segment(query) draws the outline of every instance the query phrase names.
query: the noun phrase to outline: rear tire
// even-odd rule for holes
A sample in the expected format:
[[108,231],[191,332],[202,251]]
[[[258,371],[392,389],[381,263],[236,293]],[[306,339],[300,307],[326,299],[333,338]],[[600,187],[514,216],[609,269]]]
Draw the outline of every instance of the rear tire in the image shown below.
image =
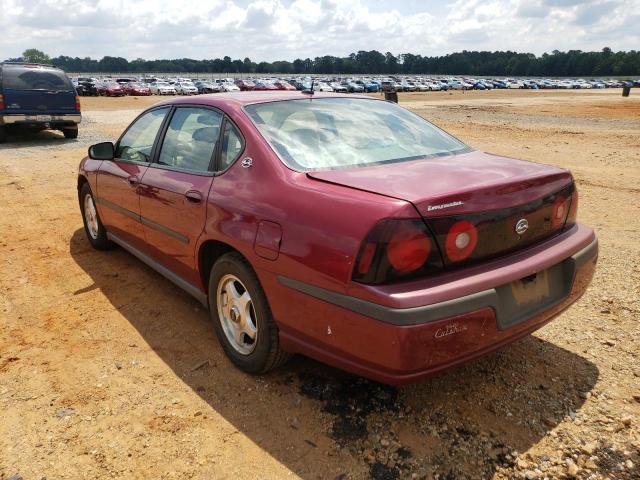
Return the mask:
[[[278,329],[273,317],[265,294],[254,271],[246,260],[238,253],[233,252],[223,255],[212,267],[209,284],[209,300],[210,314],[218,338],[228,358],[242,371],[252,374],[263,374],[284,364],[292,356],[280,347]],[[254,338],[249,337],[253,334]]]
[[75,126],[62,129],[63,135],[64,133],[65,138],[70,139],[76,139],[78,136],[78,127],[76,124]]
[[106,250],[112,247],[113,243],[108,239],[106,230],[103,225],[99,217],[95,204],[95,200],[90,187],[88,183],[84,183],[80,190],[79,199],[80,207],[84,225],[85,233],[92,247],[98,250]]
[[6,127],[1,125],[0,126],[0,143],[2,143],[6,142]]

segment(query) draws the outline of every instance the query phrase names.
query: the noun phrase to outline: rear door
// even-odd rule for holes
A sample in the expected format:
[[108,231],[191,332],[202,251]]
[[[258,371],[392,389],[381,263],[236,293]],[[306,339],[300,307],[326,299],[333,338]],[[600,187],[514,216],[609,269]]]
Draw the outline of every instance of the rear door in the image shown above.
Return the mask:
[[214,178],[214,166],[224,114],[218,110],[201,106],[180,106],[174,110],[156,154],[156,162],[151,164],[145,174],[140,189],[141,218],[150,253],[158,261],[175,273],[192,284],[198,283],[195,273],[195,245],[204,228],[206,217],[206,200]]
[[107,230],[126,242],[138,249],[144,249],[145,245],[143,229],[140,216],[139,187],[142,179],[149,166],[157,139],[166,116],[170,109],[169,107],[160,107],[147,112],[134,121],[123,135],[116,145],[116,158],[112,161],[103,161],[99,170],[97,182],[97,199],[100,216]]
[[77,112],[76,99],[76,91],[69,79],[63,71],[52,68],[44,68],[40,66],[16,65],[3,65],[0,83],[4,97],[5,109],[7,114],[43,115],[60,114],[72,114]]

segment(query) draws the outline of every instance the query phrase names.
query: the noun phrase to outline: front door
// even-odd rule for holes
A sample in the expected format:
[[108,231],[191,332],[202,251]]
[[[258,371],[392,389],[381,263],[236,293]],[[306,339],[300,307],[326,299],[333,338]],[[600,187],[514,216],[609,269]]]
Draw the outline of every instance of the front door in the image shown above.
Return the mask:
[[144,233],[140,218],[140,208],[138,190],[139,184],[148,168],[151,158],[154,143],[169,108],[165,107],[150,111],[137,119],[127,130],[116,145],[115,159],[111,161],[103,161],[100,167],[97,179],[97,201],[100,217],[107,230],[138,249],[144,246]]
[[206,107],[185,106],[176,108],[168,125],[163,141],[158,143],[157,161],[149,166],[140,184],[140,206],[142,223],[150,254],[166,267],[190,283],[197,285],[195,262],[195,245],[204,228],[206,217],[206,200],[214,178],[213,169],[223,115],[220,111]]

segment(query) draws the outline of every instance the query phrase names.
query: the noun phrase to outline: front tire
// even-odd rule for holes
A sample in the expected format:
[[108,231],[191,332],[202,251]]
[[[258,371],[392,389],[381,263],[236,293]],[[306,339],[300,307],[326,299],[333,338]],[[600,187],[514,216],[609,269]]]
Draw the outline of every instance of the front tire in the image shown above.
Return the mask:
[[277,325],[274,320],[265,294],[254,271],[245,259],[239,253],[228,253],[219,258],[212,268],[209,285],[209,301],[210,313],[218,339],[229,359],[242,371],[252,374],[262,374],[274,369],[286,362],[291,356],[280,347]]
[[93,248],[100,250],[106,250],[112,247],[112,242],[108,239],[106,231],[99,217],[95,204],[95,200],[88,183],[84,183],[80,190],[79,200],[84,226],[86,236]]
[[2,143],[6,142],[7,135],[6,134],[6,127],[2,125],[0,125],[0,143]]

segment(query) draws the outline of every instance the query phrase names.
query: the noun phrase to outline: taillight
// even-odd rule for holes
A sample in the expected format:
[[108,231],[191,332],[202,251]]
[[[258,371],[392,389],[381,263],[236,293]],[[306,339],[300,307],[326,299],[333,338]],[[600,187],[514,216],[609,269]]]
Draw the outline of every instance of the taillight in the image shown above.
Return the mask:
[[477,244],[478,238],[478,233],[476,228],[471,222],[464,220],[460,220],[453,224],[446,235],[445,246],[445,251],[447,258],[454,262],[462,261],[470,257]]
[[416,228],[412,223],[404,223],[399,226],[398,230],[393,235],[387,246],[386,256],[391,266],[398,272],[402,274],[412,272],[420,268],[428,258],[431,251],[431,242],[427,234],[424,229]]
[[577,188],[574,187],[574,189],[570,198],[570,204],[568,216],[566,221],[565,226],[570,226],[575,224],[577,220],[578,200],[578,193]]
[[554,201],[552,205],[551,214],[551,225],[553,230],[560,228],[564,225],[566,219],[569,211],[569,199],[563,196],[558,196]]
[[80,97],[77,95],[76,94],[75,101],[76,107],[76,111],[79,112],[81,111]]
[[354,280],[364,283],[377,284],[397,280],[404,280],[443,270],[443,266],[439,252],[427,227],[422,219],[387,219],[377,223],[362,244],[356,260],[353,276]]
[[4,102],[4,98],[2,94],[0,94],[0,110],[4,110],[5,107]]

